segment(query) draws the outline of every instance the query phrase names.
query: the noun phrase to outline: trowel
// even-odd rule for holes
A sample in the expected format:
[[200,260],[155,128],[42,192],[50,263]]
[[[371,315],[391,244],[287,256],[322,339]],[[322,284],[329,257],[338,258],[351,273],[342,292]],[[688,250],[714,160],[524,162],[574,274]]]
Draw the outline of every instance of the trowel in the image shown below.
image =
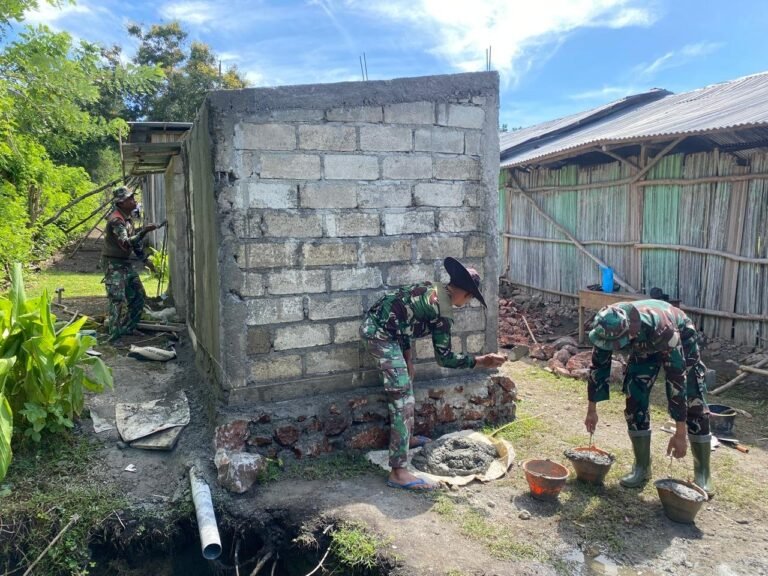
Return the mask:
[[749,453],[749,447],[745,445],[740,443],[739,440],[732,438],[717,437],[718,441],[722,444],[724,444],[739,451],[743,453]]

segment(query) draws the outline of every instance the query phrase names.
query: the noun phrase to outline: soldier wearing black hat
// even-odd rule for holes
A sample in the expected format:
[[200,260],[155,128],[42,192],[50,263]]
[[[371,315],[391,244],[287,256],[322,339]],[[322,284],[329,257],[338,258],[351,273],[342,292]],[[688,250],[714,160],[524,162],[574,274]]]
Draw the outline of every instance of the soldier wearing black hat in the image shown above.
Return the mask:
[[[125,334],[140,334],[136,329],[141,317],[145,299],[145,292],[139,276],[132,266],[130,258],[132,253],[149,268],[154,269],[143,250],[143,239],[146,234],[158,228],[157,224],[149,224],[135,232],[131,216],[136,206],[134,192],[125,187],[119,187],[113,191],[114,210],[107,216],[104,245],[102,251],[102,262],[105,272],[104,281],[109,302],[109,327],[110,341],[115,341]],[[123,312],[124,303],[126,308]]]
[[408,448],[420,445],[430,440],[422,437],[411,438],[414,415],[414,400],[412,384],[414,373],[411,350],[411,339],[431,336],[436,360],[440,366],[448,368],[497,368],[507,359],[504,355],[495,353],[476,356],[451,351],[451,331],[454,307],[463,307],[474,297],[486,308],[485,301],[480,291],[480,276],[474,269],[465,267],[455,259],[445,258],[444,265],[450,277],[448,284],[426,282],[418,284],[403,286],[385,295],[366,312],[360,332],[368,351],[377,361],[388,402],[391,423],[389,451],[391,472],[387,484],[392,487],[413,490],[431,490],[436,486],[416,477],[405,469]]

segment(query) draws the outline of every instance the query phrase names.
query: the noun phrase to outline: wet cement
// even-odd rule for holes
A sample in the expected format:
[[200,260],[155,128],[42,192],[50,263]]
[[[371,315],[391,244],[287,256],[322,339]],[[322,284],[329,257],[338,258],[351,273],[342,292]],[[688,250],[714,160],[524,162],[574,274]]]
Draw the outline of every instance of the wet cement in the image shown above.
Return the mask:
[[590,462],[596,465],[603,466],[609,466],[613,463],[615,459],[612,455],[608,455],[593,451],[570,449],[563,454],[567,457],[566,458],[572,461],[577,461]]
[[412,462],[413,466],[419,470],[432,474],[443,476],[465,476],[484,473],[498,456],[497,449],[491,445],[461,437],[449,437],[436,440],[425,445],[420,452],[413,457]]
[[695,490],[674,480],[667,480],[656,483],[658,488],[669,490],[682,499],[694,502],[702,502],[706,499],[702,494]]

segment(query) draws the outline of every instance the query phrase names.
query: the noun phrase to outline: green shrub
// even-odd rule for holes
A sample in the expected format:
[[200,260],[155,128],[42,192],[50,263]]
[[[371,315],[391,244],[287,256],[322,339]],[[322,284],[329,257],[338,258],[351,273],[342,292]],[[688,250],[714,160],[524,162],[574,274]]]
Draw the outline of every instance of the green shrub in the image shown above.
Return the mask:
[[11,272],[12,285],[8,297],[0,298],[0,371],[0,481],[4,478],[11,460],[11,437],[14,427],[36,442],[40,440],[42,433],[46,431],[57,433],[72,427],[74,419],[81,414],[84,404],[84,390],[99,392],[113,384],[111,371],[99,358],[88,356],[86,351],[97,342],[92,336],[80,336],[79,331],[85,322],[85,317],[72,321],[57,331],[55,327],[56,317],[50,312],[50,300],[46,291],[38,298],[26,299],[20,263],[15,263]]
[[158,280],[161,280],[163,285],[167,287],[170,271],[168,254],[166,250],[162,251],[157,250],[154,248],[150,247],[148,259],[154,265],[154,271],[151,271],[151,277]]

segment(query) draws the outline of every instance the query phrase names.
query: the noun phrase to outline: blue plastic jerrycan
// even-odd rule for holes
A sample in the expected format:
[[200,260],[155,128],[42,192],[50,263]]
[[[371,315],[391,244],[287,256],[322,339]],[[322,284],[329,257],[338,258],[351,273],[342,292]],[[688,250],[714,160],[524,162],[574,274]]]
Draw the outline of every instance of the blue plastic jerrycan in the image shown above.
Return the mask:
[[601,283],[602,291],[605,292],[610,293],[614,291],[614,272],[612,268],[603,266],[600,266],[601,272]]

